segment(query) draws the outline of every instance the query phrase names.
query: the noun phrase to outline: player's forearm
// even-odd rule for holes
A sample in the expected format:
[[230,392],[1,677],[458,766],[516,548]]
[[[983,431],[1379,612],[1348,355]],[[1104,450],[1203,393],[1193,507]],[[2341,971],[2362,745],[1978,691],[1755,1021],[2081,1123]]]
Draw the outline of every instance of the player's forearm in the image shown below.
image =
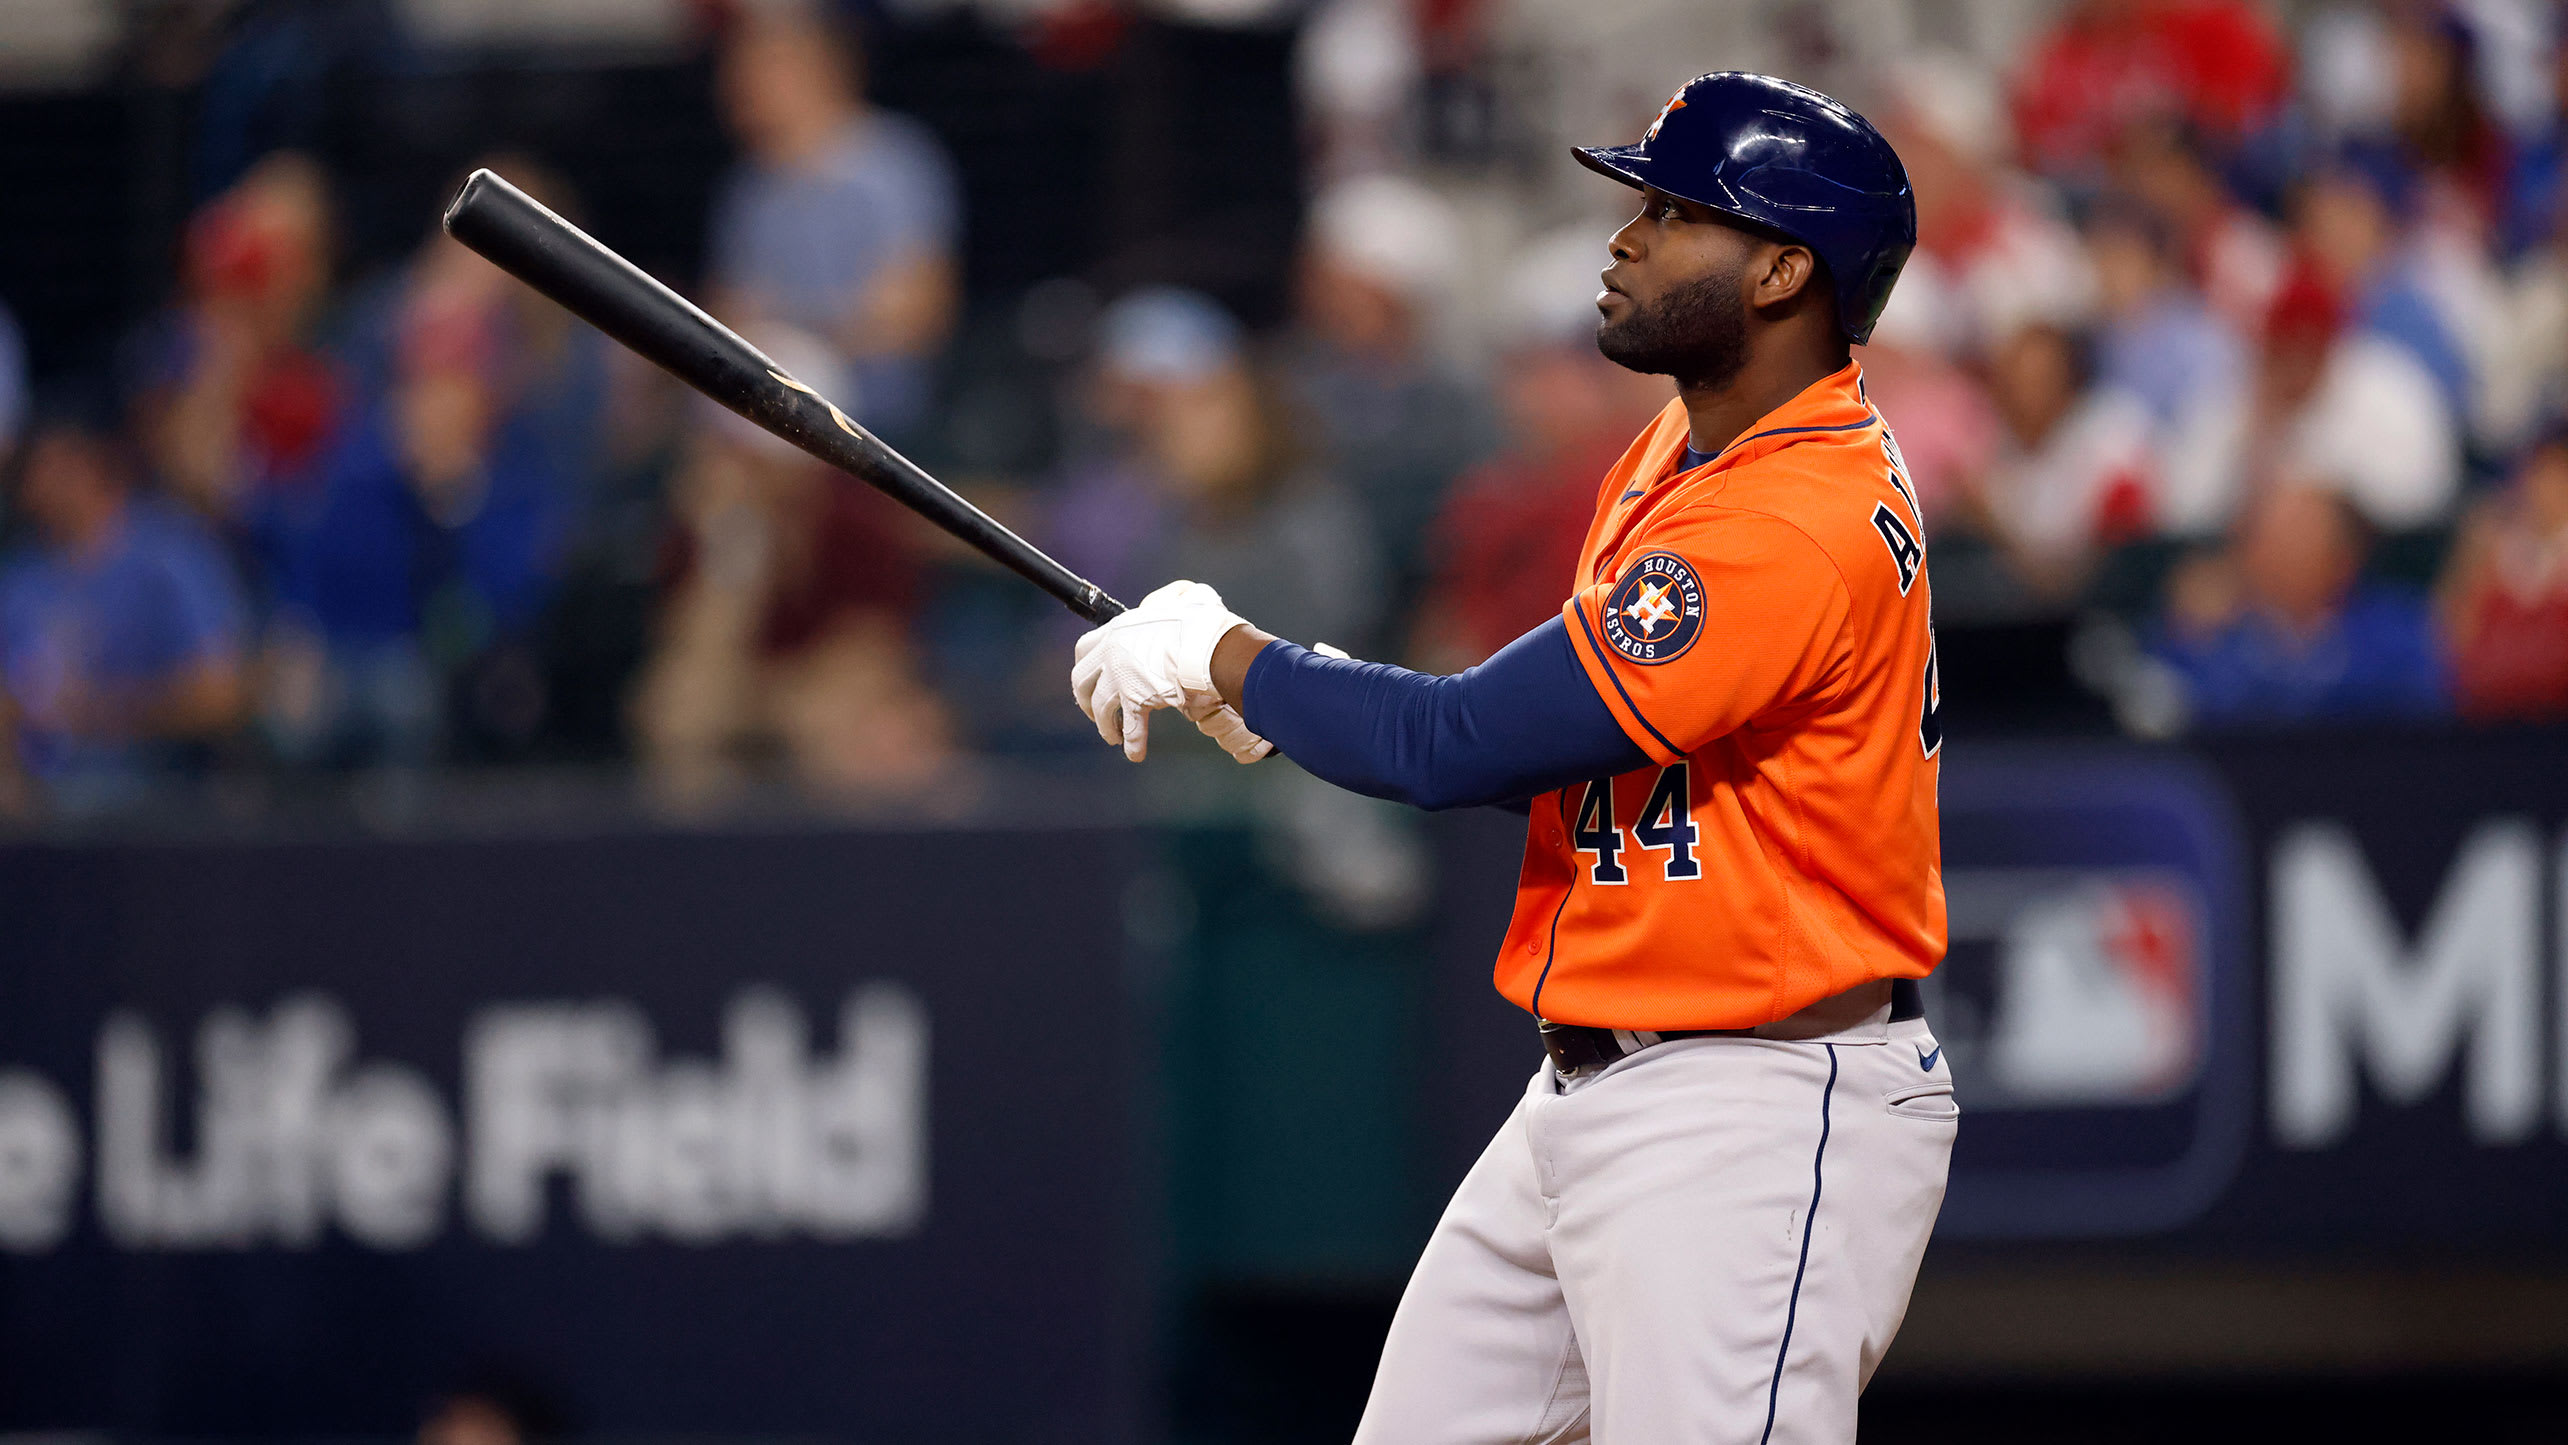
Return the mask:
[[1648,759],[1622,732],[1588,681],[1557,619],[1526,635],[1480,666],[1452,676],[1433,676],[1383,664],[1328,658],[1245,627],[1234,629],[1215,650],[1214,678],[1256,731],[1312,774],[1350,790],[1430,809],[1476,806],[1527,798],[1567,784],[1643,766]]

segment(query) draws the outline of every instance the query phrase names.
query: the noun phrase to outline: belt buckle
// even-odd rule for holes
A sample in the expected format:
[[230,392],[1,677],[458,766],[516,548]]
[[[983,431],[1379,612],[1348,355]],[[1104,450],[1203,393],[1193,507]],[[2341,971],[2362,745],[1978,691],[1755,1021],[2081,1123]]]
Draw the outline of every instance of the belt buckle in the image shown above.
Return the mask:
[[1614,1062],[1619,1053],[1609,1057],[1595,1045],[1596,1031],[1581,1026],[1563,1025],[1538,1017],[1538,1031],[1558,1077],[1576,1078]]

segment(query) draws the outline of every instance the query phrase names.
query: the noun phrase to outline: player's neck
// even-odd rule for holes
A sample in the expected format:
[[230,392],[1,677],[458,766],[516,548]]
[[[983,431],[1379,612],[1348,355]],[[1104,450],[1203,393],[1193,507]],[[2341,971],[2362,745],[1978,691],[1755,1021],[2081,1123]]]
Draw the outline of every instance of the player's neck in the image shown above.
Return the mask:
[[1841,340],[1809,334],[1800,328],[1778,328],[1752,340],[1747,361],[1728,379],[1715,385],[1679,385],[1679,395],[1688,412],[1691,448],[1706,455],[1718,454],[1764,417],[1846,365],[1849,353]]

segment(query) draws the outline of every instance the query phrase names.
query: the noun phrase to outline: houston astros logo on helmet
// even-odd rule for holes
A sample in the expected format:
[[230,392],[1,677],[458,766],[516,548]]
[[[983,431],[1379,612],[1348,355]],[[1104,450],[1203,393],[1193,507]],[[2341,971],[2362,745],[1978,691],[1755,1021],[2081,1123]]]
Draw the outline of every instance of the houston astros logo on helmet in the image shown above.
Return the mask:
[[1654,141],[1670,114],[1687,106],[1685,95],[1686,88],[1680,88],[1669,100],[1657,117],[1647,129],[1643,138],[1643,144]]
[[1703,589],[1691,565],[1671,552],[1651,552],[1635,562],[1609,599],[1603,615],[1607,640],[1617,652],[1635,663],[1654,665],[1671,661],[1689,649],[1700,633],[1703,617]]

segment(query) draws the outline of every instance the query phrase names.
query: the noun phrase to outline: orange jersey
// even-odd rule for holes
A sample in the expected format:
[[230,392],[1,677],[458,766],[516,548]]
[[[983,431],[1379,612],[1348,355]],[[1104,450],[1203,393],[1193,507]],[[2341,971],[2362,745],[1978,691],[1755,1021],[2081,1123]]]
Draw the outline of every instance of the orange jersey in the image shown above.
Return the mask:
[[1871,980],[1927,975],[1947,943],[1938,818],[1938,693],[1921,520],[1897,448],[1851,363],[1763,418],[1707,464],[1679,472],[1688,437],[1688,413],[1673,402],[1607,474],[1564,613],[1574,651],[1617,722],[1654,765],[1535,799],[1514,916],[1494,974],[1505,997],[1553,1022],[1644,1030],[1743,1028],[1782,1019],[1819,1000]]

